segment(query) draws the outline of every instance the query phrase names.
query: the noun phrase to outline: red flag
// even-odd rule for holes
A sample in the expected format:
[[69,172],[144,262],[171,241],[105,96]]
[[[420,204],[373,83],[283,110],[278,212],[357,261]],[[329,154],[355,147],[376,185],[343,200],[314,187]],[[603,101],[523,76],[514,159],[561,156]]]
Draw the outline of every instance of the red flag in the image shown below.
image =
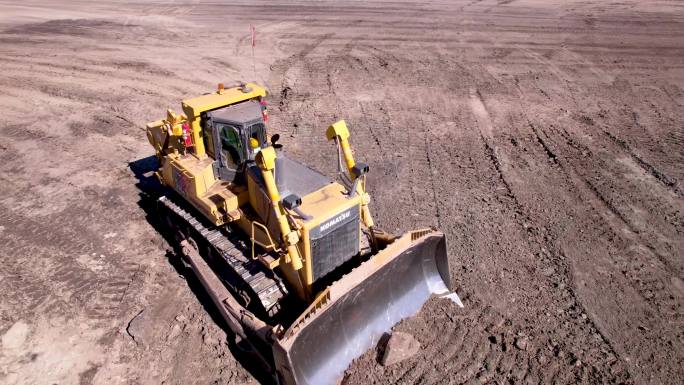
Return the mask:
[[254,26],[250,24],[251,37],[251,41],[252,47],[255,47],[256,41],[256,33],[255,28]]

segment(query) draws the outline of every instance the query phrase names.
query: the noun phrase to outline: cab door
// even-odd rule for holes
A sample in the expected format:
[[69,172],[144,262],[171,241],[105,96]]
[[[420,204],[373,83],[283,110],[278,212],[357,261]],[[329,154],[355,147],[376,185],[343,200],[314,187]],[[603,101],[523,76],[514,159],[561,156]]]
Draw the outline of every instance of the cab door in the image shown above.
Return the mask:
[[218,176],[221,180],[234,181],[242,164],[245,160],[246,149],[241,136],[241,128],[239,125],[209,120],[208,125],[210,126],[211,138],[207,138],[207,143],[211,143],[213,148],[213,158],[214,156]]

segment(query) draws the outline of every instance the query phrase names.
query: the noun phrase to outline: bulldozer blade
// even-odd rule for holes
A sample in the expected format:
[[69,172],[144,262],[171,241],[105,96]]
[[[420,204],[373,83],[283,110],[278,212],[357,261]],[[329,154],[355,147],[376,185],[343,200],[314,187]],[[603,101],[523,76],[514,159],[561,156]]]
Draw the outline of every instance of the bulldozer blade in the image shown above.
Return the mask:
[[329,287],[285,333],[274,348],[274,356],[281,383],[303,385],[333,384],[337,382],[350,363],[378,342],[381,336],[401,320],[417,313],[432,294],[449,295],[451,286],[445,239],[443,233],[433,230],[421,230],[407,233]]

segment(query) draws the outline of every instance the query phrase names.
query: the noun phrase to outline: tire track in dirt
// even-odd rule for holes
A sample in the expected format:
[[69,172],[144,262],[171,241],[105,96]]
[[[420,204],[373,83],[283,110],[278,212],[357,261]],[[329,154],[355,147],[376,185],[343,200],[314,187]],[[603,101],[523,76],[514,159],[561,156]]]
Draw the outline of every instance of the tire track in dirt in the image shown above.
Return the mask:
[[[640,218],[637,212],[632,209],[625,209],[625,203],[621,197],[616,198],[611,192],[621,189],[613,182],[616,178],[593,176],[594,181],[590,180],[591,174],[584,170],[598,170],[604,174],[613,173],[611,166],[597,156],[592,158],[599,158],[593,162],[598,163],[597,167],[574,167],[577,176],[583,181],[614,217],[618,218],[623,223],[615,230],[626,227],[630,233],[629,237],[649,250],[671,271],[681,273],[683,268],[675,256],[677,247],[671,244],[672,240],[676,240],[677,225],[660,227],[659,231],[671,236],[665,240],[658,234],[654,234],[645,221]],[[668,193],[665,191],[652,197],[650,188],[662,189],[667,188],[653,178],[645,182],[651,182],[647,194],[638,198],[639,204],[651,211],[656,211],[658,207],[653,205],[670,207],[678,213],[684,205],[677,198],[667,199]],[[583,158],[580,154],[592,154],[592,149],[578,140],[573,139],[570,133],[561,128],[556,135],[564,138],[567,144],[567,149],[576,154],[577,159]],[[632,163],[634,169],[639,167],[637,163]],[[626,180],[624,184],[631,184]],[[660,203],[661,199],[667,203]],[[607,184],[612,188],[606,188]],[[634,199],[627,195],[628,199]]]
[[[684,161],[684,156],[680,150],[684,142],[684,138],[678,125],[676,107],[671,106],[659,108],[657,105],[667,106],[671,99],[663,92],[652,87],[639,87],[621,77],[608,88],[608,92],[612,95],[622,95],[631,99],[631,103],[621,105],[612,103],[610,100],[600,104],[601,108],[594,116],[590,123],[611,135],[611,139],[626,152],[643,161],[635,160],[650,173],[654,174],[656,178],[662,180],[665,185],[681,192],[681,181],[684,176],[680,167],[676,167]],[[649,95],[642,98],[636,94],[641,91]]]
[[[542,252],[543,259],[540,263],[540,268],[545,276],[549,277],[553,286],[559,288],[563,288],[561,297],[551,301],[560,301],[559,305],[564,311],[570,313],[563,316],[573,320],[579,314],[585,315],[586,311],[572,289],[573,285],[573,279],[562,252],[552,243],[552,239],[547,230],[526,224],[536,222],[533,218],[523,202],[516,194],[513,186],[519,186],[521,182],[518,178],[512,178],[512,173],[508,166],[513,162],[497,146],[493,131],[492,120],[486,107],[481,93],[473,88],[469,90],[469,104],[476,118],[481,138],[485,145],[485,151],[500,181],[506,188],[507,194],[512,200],[515,212],[522,215],[522,225],[533,237],[528,238],[528,242],[535,244]],[[537,373],[543,383],[575,381],[581,378],[587,379],[589,374],[581,367],[573,376],[567,377],[571,373],[558,371],[564,365],[560,363],[548,366],[546,362],[540,362],[546,368]],[[592,322],[588,319],[589,336],[593,334],[600,336],[599,342],[606,345],[613,350],[609,341]],[[537,136],[538,141],[550,161],[551,168],[556,164],[557,158],[541,138]],[[539,361],[533,361],[527,360],[527,365],[539,365]],[[573,335],[577,338],[584,333],[577,331]],[[526,357],[537,357],[534,353]],[[535,229],[531,234],[528,229]],[[570,363],[578,358],[574,357]]]
[[497,173],[500,180],[506,189],[508,197],[515,199],[509,182],[506,178],[506,173],[504,169],[509,163],[501,160],[499,151],[494,142],[493,127],[491,119],[483,101],[482,96],[478,90],[471,88],[469,91],[470,106],[478,124],[480,135],[483,143],[485,147],[486,153]]
[[6,245],[5,251],[10,255],[34,258],[29,266],[20,258],[12,258],[4,268],[6,276],[15,277],[13,284],[4,288],[14,293],[22,293],[27,299],[24,310],[30,313],[69,316],[74,302],[80,304],[82,312],[90,318],[107,322],[121,311],[122,298],[139,267],[134,263],[114,264],[121,256],[111,255],[106,257],[101,253],[105,250],[92,241],[94,234],[74,229],[83,228],[81,221],[62,216],[49,221],[49,225],[33,221],[22,215],[13,214],[6,207],[0,218],[0,225],[6,228],[0,235]]
[[604,129],[601,131],[612,140],[617,145],[627,152],[639,167],[652,176],[665,187],[670,190],[680,198],[684,199],[684,192],[682,189],[678,180],[667,175],[652,164],[646,161],[641,157],[635,153],[633,149],[623,140],[618,138],[618,137]]
[[412,119],[407,127],[413,127],[406,130],[407,142],[408,172],[407,178],[411,200],[410,206],[418,222],[422,224],[434,220],[434,225],[439,225],[439,206],[435,189],[433,170],[429,153],[429,133],[427,125],[421,118]]
[[425,156],[427,163],[427,167],[426,171],[428,172],[429,182],[432,204],[434,208],[434,215],[436,218],[438,228],[442,226],[441,219],[440,200],[438,199],[438,195],[435,178],[436,170],[430,155],[431,151],[432,136],[428,124],[421,118],[421,124],[425,130],[423,134],[425,143]]
[[[659,314],[664,310],[679,306],[666,288],[660,284],[661,279],[656,278],[672,270],[661,256],[646,251],[652,249],[647,246],[630,253],[630,257],[639,259],[630,261],[611,253],[612,263],[617,263],[626,276],[632,278],[631,285],[643,298],[655,303]],[[579,194],[607,223],[616,235],[620,234],[632,242],[644,245],[629,224],[591,182],[579,176],[572,168],[572,164],[561,160],[562,168]],[[658,354],[663,349],[669,349],[668,345],[660,346],[659,341],[653,346],[653,342],[648,343],[644,341],[657,341],[657,336],[666,335],[667,331],[653,321],[636,314],[642,314],[641,310],[636,313],[625,310],[620,311],[623,315],[617,319],[630,319],[630,323],[634,322],[639,323],[640,332],[636,334],[630,334],[630,339],[636,340],[634,345],[639,346],[637,355],[641,357],[652,357]],[[614,329],[601,334],[609,335],[608,339],[613,346],[619,346],[620,356],[629,357],[634,351],[634,347],[616,341],[623,341],[623,332],[617,332],[614,326],[607,327],[603,325],[602,329]],[[643,269],[643,265],[653,264],[653,259],[661,260],[665,267]],[[618,329],[630,330],[629,323]],[[617,293],[625,290],[614,288],[612,292]],[[621,302],[634,302],[624,298]],[[623,296],[634,295],[628,291]],[[644,378],[639,374],[634,374],[638,378]]]
[[[672,265],[663,254],[672,254],[673,247],[666,241],[662,240],[660,234],[652,234],[648,237],[652,240],[650,241],[645,240],[644,235],[638,235],[651,232],[651,227],[643,225],[648,222],[638,216],[634,218],[633,212],[626,215],[613,201],[617,200],[619,204],[623,197],[612,194],[612,192],[621,188],[611,182],[616,178],[614,174],[607,178],[605,173],[601,179],[602,183],[606,183],[613,186],[607,191],[613,196],[609,198],[599,191],[599,187],[594,184],[588,179],[585,178],[600,199],[604,201],[607,207],[625,223],[635,235],[641,238],[641,243],[661,259],[661,261],[667,265]],[[572,148],[578,149],[577,159],[586,158],[585,154],[592,154],[591,150],[580,143],[587,135],[577,135],[578,139],[574,139],[567,131],[562,130],[558,132],[564,136]],[[663,179],[669,180],[672,186],[672,178],[666,177],[659,171],[655,167],[649,168],[648,163],[639,161],[639,157],[635,158],[635,154],[625,146],[619,146],[620,149],[626,152],[629,157],[636,161],[637,165],[653,176],[654,176],[656,181]],[[579,114],[582,116],[579,120],[584,124],[588,124],[591,128],[595,125],[594,121],[590,118],[583,114],[582,108],[573,95],[572,86],[568,81],[564,83],[568,90],[577,112],[574,114]],[[650,201],[653,201],[656,207],[648,207],[648,211],[662,211],[663,204],[658,202],[653,199],[660,200],[668,194],[653,196],[645,200],[642,195],[639,201],[630,203],[628,207],[634,205],[641,206],[645,204],[651,205]],[[613,143],[607,143],[608,146],[619,145],[614,135],[610,133],[604,128],[600,130],[608,136]],[[586,165],[578,170],[608,170],[612,167],[608,167],[604,164],[600,164],[600,167],[587,167]],[[517,91],[520,95],[521,99],[525,99],[519,85],[516,81]],[[680,202],[670,201],[667,203],[679,206]],[[643,127],[640,127],[635,117],[634,124],[643,131]],[[561,80],[565,77],[555,73],[556,77]],[[546,59],[539,59],[543,62],[551,63],[551,61]],[[676,239],[676,236],[671,236],[675,233],[670,233],[670,239]],[[599,112],[599,116],[603,116],[605,112]],[[662,149],[655,154],[663,154]],[[676,212],[673,216],[680,216]],[[602,188],[604,192],[607,190]]]
[[[661,313],[671,313],[667,310],[678,306],[667,290],[663,291],[664,287],[660,283],[660,279],[654,278],[660,276],[668,270],[673,271],[666,260],[640,239],[639,233],[611,202],[603,196],[597,187],[589,180],[579,175],[570,159],[563,156],[558,156],[558,151],[552,148],[564,148],[557,141],[553,140],[554,145],[550,145],[551,138],[565,138],[566,143],[573,143],[566,148],[574,148],[580,145],[572,139],[567,132],[556,132],[552,135],[545,134],[526,118],[537,140],[552,161],[559,165],[561,170],[582,199],[589,203],[590,207],[598,213],[616,233],[639,245],[643,245],[642,252],[630,253],[630,257],[636,257],[638,261],[629,262],[622,258],[616,258],[622,265],[623,274],[640,284],[633,288],[655,303]],[[622,356],[626,357],[625,346],[615,341],[622,340],[622,336],[615,337],[615,329],[607,332],[604,321],[596,320],[603,324],[604,336],[608,335],[607,340],[620,351]],[[649,326],[642,329],[638,335],[647,340],[667,331],[663,329],[654,332],[653,328],[660,328],[642,318],[639,322],[647,322]],[[653,264],[647,260],[659,259],[666,268],[657,268],[660,272],[649,269],[643,270],[644,264]],[[649,347],[647,352],[640,351],[639,355],[648,357],[658,353],[659,349]],[[584,146],[576,150],[578,154],[586,153],[590,150]],[[642,256],[643,250],[650,250],[654,254]],[[641,373],[636,373],[636,378],[643,378]],[[521,91],[520,98],[524,103],[525,99]],[[618,257],[611,253],[611,258]],[[642,342],[637,345],[648,345]]]
[[[672,259],[660,253],[648,240],[646,240],[642,234],[649,231],[643,227],[638,226],[631,220],[614,204],[612,200],[603,195],[598,186],[586,177],[581,176],[577,173],[576,168],[571,166],[573,169],[573,173],[572,177],[584,183],[600,204],[607,212],[607,219],[615,231],[618,232],[627,230],[626,236],[632,241],[651,251],[653,257],[659,259],[666,269],[674,273],[682,274],[682,267],[672,263]],[[571,147],[576,148],[578,151],[587,152],[589,149],[575,141]],[[566,141],[570,141],[568,132],[563,132],[560,136],[566,138]]]

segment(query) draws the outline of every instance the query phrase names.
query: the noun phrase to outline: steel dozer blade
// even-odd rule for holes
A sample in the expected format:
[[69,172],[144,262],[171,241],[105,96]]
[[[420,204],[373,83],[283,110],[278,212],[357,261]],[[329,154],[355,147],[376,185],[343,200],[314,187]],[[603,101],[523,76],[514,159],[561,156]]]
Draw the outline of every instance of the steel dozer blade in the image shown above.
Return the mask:
[[451,285],[444,233],[433,230],[412,231],[397,239],[380,252],[329,287],[285,333],[274,346],[274,355],[276,367],[281,382],[286,384],[309,385],[334,384],[341,376],[350,363],[378,342],[379,338],[401,320],[417,313],[422,306],[432,294],[444,295],[450,293]]

